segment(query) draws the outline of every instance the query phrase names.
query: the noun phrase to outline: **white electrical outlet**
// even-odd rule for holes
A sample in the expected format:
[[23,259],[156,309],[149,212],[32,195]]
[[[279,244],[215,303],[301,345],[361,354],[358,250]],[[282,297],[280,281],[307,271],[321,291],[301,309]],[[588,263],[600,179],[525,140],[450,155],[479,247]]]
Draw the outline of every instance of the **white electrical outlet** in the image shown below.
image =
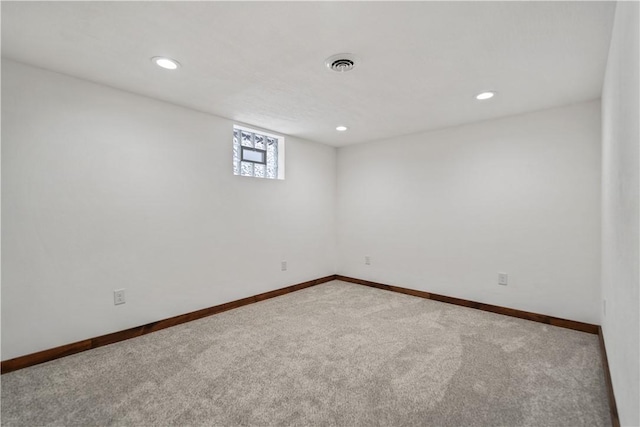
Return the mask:
[[281,271],[287,271],[287,261],[281,261]]
[[367,265],[371,265],[371,260],[370,256],[365,256],[364,258],[366,266]]
[[498,273],[498,284],[501,285],[505,286],[508,285],[508,274],[506,273]]
[[114,290],[114,305],[118,305],[126,303],[125,302],[125,289],[120,289],[118,290]]

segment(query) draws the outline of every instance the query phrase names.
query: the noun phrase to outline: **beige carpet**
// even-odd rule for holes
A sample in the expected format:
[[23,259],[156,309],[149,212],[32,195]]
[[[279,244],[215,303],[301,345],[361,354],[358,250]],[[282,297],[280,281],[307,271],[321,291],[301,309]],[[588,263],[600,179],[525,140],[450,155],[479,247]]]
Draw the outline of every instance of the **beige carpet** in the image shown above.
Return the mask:
[[140,426],[189,425],[234,426],[238,425],[441,426],[610,426],[610,422],[597,336],[391,292],[335,281],[123,342],[7,374],[2,376],[2,425],[36,426],[40,425],[91,426],[122,425]]

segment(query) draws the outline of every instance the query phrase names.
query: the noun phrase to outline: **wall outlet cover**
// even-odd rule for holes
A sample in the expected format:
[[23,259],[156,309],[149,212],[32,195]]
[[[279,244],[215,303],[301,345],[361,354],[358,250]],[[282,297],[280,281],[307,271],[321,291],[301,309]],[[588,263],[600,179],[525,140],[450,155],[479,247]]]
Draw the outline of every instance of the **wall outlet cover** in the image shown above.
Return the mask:
[[125,289],[117,289],[119,290],[114,290],[114,305],[120,305],[125,303]]
[[498,273],[498,284],[501,285],[506,286],[508,283],[508,274],[506,273]]

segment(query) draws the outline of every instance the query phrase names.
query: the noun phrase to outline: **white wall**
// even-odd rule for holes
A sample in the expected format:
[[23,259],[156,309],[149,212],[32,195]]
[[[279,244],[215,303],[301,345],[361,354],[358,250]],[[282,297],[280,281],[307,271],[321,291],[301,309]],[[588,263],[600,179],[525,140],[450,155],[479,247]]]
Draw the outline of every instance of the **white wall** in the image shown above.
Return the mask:
[[[338,274],[349,276],[586,322],[600,323],[600,104],[592,102],[344,148],[338,149]],[[498,272],[509,273],[509,286],[497,285]],[[371,266],[364,265],[364,255],[371,256]]]
[[602,297],[606,302],[606,314],[601,320],[621,425],[640,426],[639,391],[639,334],[639,280],[639,220],[639,154],[640,137],[639,128],[639,85],[640,39],[639,18],[640,8],[638,2],[618,2],[602,96],[602,117],[603,163],[602,172]]
[[[335,148],[286,137],[286,181],[262,180],[232,175],[232,122],[220,118],[58,74],[4,60],[2,64],[2,271],[2,360],[142,324],[335,273]],[[113,289],[126,288],[126,305],[113,305]],[[280,260],[288,260],[288,271],[280,272]]]

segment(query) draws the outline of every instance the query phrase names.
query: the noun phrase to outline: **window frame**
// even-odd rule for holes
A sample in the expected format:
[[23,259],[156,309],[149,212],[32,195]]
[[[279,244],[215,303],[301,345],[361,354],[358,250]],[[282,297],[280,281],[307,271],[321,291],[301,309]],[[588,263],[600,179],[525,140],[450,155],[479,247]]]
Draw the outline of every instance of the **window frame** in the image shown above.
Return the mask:
[[[267,150],[260,149],[253,147],[249,147],[241,145],[240,146],[241,150],[240,155],[240,161],[249,162],[256,164],[259,164],[266,165],[267,159]],[[245,151],[250,152],[257,152],[261,154],[262,156],[262,161],[250,160],[252,159],[245,158]]]
[[[233,124],[232,133],[232,146],[235,131],[239,132],[240,141],[238,141],[239,145],[238,162],[238,173],[236,173],[235,164],[235,152],[232,158],[233,171],[234,176],[271,180],[285,180],[285,137],[259,128],[253,128],[242,125]],[[265,143],[265,149],[250,147],[242,145],[242,131],[264,136],[276,140],[276,178],[270,178],[266,176],[262,177],[253,175],[242,175],[242,161],[254,164],[266,165],[267,161],[267,155],[268,139]],[[245,149],[264,153],[264,162],[255,161],[243,159],[243,153]]]

